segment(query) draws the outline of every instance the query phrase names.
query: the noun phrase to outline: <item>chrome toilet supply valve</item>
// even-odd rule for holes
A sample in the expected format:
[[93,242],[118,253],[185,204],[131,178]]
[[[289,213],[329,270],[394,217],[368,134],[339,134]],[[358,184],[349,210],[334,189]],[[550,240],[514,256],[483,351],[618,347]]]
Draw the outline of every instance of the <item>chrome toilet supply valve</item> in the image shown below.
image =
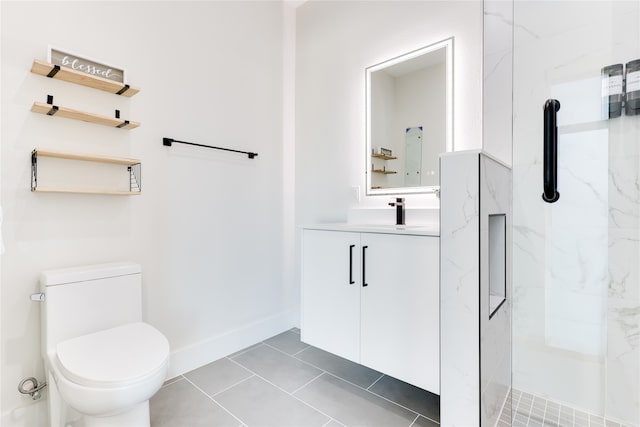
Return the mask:
[[42,293],[31,294],[30,299],[33,301],[40,302],[44,302],[45,300],[45,295],[46,294]]
[[[41,398],[41,394],[40,390],[47,386],[47,382],[39,383],[37,379],[33,377],[23,379],[18,386],[18,391],[22,394],[29,394],[33,400],[37,400]],[[24,387],[28,383],[32,384],[28,389]]]

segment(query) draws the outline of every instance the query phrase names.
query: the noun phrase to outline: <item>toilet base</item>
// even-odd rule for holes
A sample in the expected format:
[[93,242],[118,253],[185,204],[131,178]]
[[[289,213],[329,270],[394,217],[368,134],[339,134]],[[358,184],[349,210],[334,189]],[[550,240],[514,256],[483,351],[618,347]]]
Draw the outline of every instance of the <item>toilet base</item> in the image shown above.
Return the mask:
[[110,416],[98,417],[83,415],[79,421],[71,425],[75,427],[150,427],[149,401],[144,401],[125,412],[115,415]]
[[50,370],[47,375],[49,381],[48,400],[50,427],[150,427],[150,423],[149,400],[144,401],[132,407],[127,411],[113,415],[105,416],[94,416],[83,414],[79,412],[67,404],[61,397],[55,377]]

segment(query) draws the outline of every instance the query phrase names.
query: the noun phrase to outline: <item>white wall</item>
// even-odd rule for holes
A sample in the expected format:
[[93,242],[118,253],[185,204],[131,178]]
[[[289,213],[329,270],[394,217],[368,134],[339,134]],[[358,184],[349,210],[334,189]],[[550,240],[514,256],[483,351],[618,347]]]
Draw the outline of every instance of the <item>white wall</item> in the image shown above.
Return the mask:
[[[33,375],[44,378],[40,350],[39,305],[29,301],[28,295],[38,290],[38,275],[44,269],[128,259],[142,263],[144,318],[168,336],[172,350],[172,374],[195,367],[292,325],[289,311],[293,303],[292,280],[282,270],[292,264],[282,254],[292,246],[283,240],[283,218],[292,217],[292,196],[284,194],[283,174],[292,174],[292,156],[283,157],[283,126],[292,131],[283,117],[283,64],[293,60],[284,58],[283,11],[280,2],[127,2],[2,2],[2,84],[1,147],[3,227],[6,249],[1,276],[2,352],[2,411],[9,420],[31,401],[18,395],[15,388],[21,378]],[[29,152],[35,147],[141,158],[143,195],[134,197],[82,195],[36,194],[29,193]],[[32,59],[45,59],[49,44],[126,68],[128,82],[143,90],[129,99],[29,73]],[[123,118],[141,121],[141,128],[127,131],[30,113],[32,101],[44,101],[47,94],[55,95],[55,104],[110,115],[115,107],[121,109]],[[162,137],[256,151],[260,155],[252,161],[243,156],[186,146],[162,147]],[[292,26],[290,11],[285,21]]]
[[[297,9],[296,136],[296,217],[298,223],[346,221],[349,208],[364,206],[385,206],[390,199],[386,196],[363,198],[359,204],[350,187],[358,186],[364,195],[365,168],[370,166],[365,159],[365,68],[383,61],[453,36],[454,42],[454,150],[481,148],[482,26],[482,2],[463,2],[364,1],[359,2],[308,2]],[[408,197],[409,208],[420,204],[438,207],[438,201],[433,195]],[[394,218],[393,209],[389,208],[389,222]]]

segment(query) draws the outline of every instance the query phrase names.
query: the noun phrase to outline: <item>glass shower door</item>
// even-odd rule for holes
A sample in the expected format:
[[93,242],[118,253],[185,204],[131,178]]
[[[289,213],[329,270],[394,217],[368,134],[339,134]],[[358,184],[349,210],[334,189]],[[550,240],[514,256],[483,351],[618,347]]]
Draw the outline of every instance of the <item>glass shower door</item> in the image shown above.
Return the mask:
[[[634,98],[640,94],[640,77],[634,61],[640,59],[640,0],[627,1],[514,1],[513,240],[513,301],[512,402],[513,425],[599,426],[616,425],[640,426],[640,109]],[[560,197],[553,203],[543,202],[543,106],[548,99],[556,99],[560,105],[557,115],[557,187]]]

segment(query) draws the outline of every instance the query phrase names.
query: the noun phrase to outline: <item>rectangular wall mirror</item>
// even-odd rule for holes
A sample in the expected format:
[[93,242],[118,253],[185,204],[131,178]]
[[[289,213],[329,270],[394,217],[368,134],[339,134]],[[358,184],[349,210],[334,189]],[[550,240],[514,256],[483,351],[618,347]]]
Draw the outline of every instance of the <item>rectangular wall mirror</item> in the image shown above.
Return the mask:
[[366,167],[367,195],[387,195],[434,192],[439,186],[439,155],[443,152],[453,150],[452,119],[452,107],[453,84],[452,77],[453,39],[451,38],[366,68],[366,119],[367,123],[366,142]]

